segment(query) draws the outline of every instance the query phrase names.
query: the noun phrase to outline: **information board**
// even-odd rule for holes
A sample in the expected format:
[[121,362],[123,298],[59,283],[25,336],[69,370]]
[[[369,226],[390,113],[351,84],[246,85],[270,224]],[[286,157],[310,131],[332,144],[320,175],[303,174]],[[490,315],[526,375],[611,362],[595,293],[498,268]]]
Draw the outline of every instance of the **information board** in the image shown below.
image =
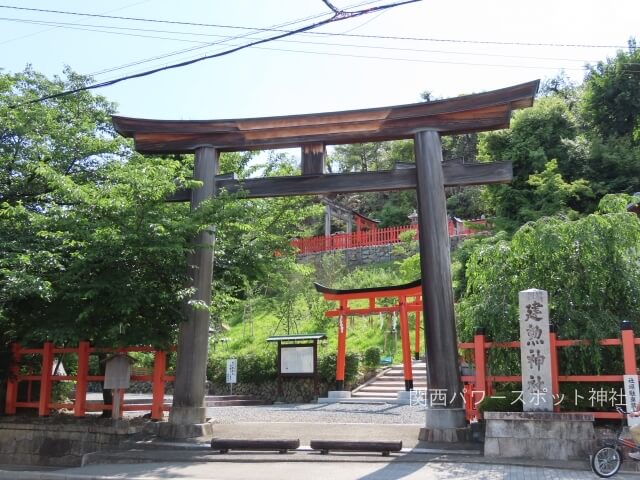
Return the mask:
[[226,374],[226,383],[233,384],[237,383],[237,359],[233,358],[234,359],[227,359]]
[[[638,382],[638,375],[624,375],[624,384],[626,403],[626,408],[627,412],[632,412],[638,410],[640,399],[640,390]],[[627,421],[629,426],[633,426],[640,423],[640,417],[631,417],[627,416]]]
[[280,374],[314,374],[314,348],[312,344],[308,346],[281,346],[281,357]]

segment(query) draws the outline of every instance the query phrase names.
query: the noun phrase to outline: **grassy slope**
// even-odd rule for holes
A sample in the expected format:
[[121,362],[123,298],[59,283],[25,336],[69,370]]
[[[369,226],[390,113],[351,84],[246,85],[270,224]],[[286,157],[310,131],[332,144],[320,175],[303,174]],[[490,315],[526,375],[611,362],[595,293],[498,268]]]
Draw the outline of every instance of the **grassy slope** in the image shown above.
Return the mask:
[[[259,352],[265,349],[275,349],[276,345],[265,342],[268,336],[286,334],[286,326],[282,322],[276,332],[278,321],[274,304],[278,299],[269,299],[262,297],[255,300],[252,308],[253,332],[248,318],[243,320],[243,308],[239,310],[230,323],[230,330],[223,334],[229,341],[223,344],[217,343],[215,350],[218,355],[224,352],[230,356]],[[363,353],[369,346],[376,346],[383,350],[383,356],[394,356],[394,363],[400,363],[402,354],[399,327],[399,318],[396,324],[396,340],[391,332],[392,320],[389,315],[376,315],[350,317],[347,328],[347,351]],[[348,273],[335,285],[340,288],[368,287],[378,285],[388,285],[402,282],[398,275],[394,264],[382,264],[358,268]],[[298,298],[296,306],[303,320],[297,321],[297,330],[288,333],[324,333],[328,336],[326,345],[321,345],[319,352],[320,355],[337,351],[337,318],[326,318],[321,326],[312,318],[303,298]],[[414,345],[414,321],[412,313],[409,317],[411,337],[411,349]],[[321,297],[315,291],[311,296]],[[329,302],[327,308],[333,308]],[[313,288],[309,281],[309,289]],[[357,302],[351,305],[358,306]]]

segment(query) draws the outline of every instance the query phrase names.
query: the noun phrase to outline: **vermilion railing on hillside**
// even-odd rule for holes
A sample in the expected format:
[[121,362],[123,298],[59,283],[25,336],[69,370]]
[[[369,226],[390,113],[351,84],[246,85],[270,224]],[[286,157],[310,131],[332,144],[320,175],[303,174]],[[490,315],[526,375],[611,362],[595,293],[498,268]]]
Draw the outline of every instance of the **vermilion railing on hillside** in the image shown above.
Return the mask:
[[[401,233],[413,230],[417,232],[417,225],[409,225],[407,226],[401,226],[367,230],[348,234],[346,233],[334,234],[330,236],[318,236],[307,238],[295,239],[291,241],[291,245],[298,250],[298,254],[305,254],[344,249],[371,246],[393,244],[401,242],[399,237]],[[477,228],[468,227],[460,223],[456,223],[450,219],[448,226],[449,237],[470,235],[478,232]],[[466,223],[482,226],[486,226],[486,220],[474,220]]]
[[[552,391],[558,396],[554,401],[554,411],[568,411],[563,408],[563,403],[577,402],[578,397],[568,398],[561,397],[559,385],[563,382],[592,382],[608,384],[615,383],[623,384],[625,375],[637,375],[637,370],[635,350],[636,345],[640,345],[640,338],[636,338],[630,324],[624,321],[621,331],[621,338],[599,340],[598,344],[603,347],[619,347],[624,363],[624,373],[609,375],[562,375],[558,357],[559,348],[591,344],[588,340],[559,340],[553,325],[550,332],[550,349],[552,377]],[[486,353],[489,349],[502,348],[520,349],[520,341],[496,343],[488,341],[483,329],[478,329],[473,342],[459,343],[459,349],[472,351],[475,374],[462,376],[462,381],[464,385],[466,419],[480,418],[477,406],[483,398],[492,396],[496,394],[495,383],[521,383],[521,375],[504,376],[496,375],[491,375],[487,367]],[[605,419],[620,418],[621,414],[615,412],[615,405],[624,405],[624,402],[612,398],[611,390],[603,388],[603,392],[607,393],[607,407],[608,411],[597,411],[589,412],[594,418]],[[598,391],[594,391],[594,399],[605,398]],[[605,405],[592,405],[596,407],[605,407]]]
[[[26,408],[37,409],[39,416],[49,416],[51,409],[68,409],[74,411],[74,416],[81,417],[90,411],[112,410],[113,406],[98,402],[87,402],[88,382],[102,382],[105,375],[89,375],[89,355],[140,352],[154,353],[154,365],[151,372],[138,368],[132,367],[131,381],[152,382],[152,404],[123,404],[120,408],[120,417],[123,411],[149,411],[152,419],[162,419],[164,410],[170,410],[170,405],[164,405],[165,382],[173,381],[175,377],[166,373],[166,352],[157,350],[152,347],[92,348],[88,342],[80,342],[77,348],[55,347],[52,342],[45,342],[42,348],[23,348],[18,344],[11,344],[11,360],[9,377],[7,381],[5,414],[14,416],[17,408]],[[51,401],[53,382],[70,381],[75,382],[75,396],[69,403],[55,403]],[[75,375],[53,375],[53,366],[57,355],[67,355],[72,354],[77,356],[77,367]],[[23,358],[27,355],[40,356],[35,372],[23,372]],[[20,383],[26,384],[26,399],[17,400]],[[33,382],[38,382],[38,399],[33,402],[31,395]],[[176,351],[174,346],[170,351]]]

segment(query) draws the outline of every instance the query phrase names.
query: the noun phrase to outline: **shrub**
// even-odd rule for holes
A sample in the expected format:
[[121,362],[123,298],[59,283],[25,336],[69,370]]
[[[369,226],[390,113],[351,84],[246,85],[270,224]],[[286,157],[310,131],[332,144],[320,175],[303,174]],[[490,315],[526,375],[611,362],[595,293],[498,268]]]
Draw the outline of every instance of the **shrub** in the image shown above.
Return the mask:
[[365,366],[370,367],[375,367],[380,364],[381,356],[381,351],[379,347],[375,346],[370,346],[365,350],[364,355],[364,362]]
[[[336,353],[330,353],[320,358],[318,364],[318,372],[322,380],[330,384],[334,383],[336,379],[335,377],[336,367]],[[345,383],[349,384],[357,378],[359,369],[359,356],[355,353],[346,353],[345,374]]]
[[[238,383],[245,383],[260,384],[270,380],[274,380],[277,376],[276,356],[274,351],[270,350],[266,350],[258,353],[244,353],[235,357],[237,360],[237,379]],[[207,370],[207,378],[215,383],[222,384],[226,383],[226,358],[232,358],[228,355],[217,355],[210,358]]]

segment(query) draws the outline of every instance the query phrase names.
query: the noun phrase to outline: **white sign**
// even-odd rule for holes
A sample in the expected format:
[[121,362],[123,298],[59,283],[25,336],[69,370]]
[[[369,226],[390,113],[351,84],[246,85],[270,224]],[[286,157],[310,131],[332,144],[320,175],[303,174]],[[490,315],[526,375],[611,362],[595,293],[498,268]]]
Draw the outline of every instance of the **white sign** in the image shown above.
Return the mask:
[[233,358],[234,359],[227,359],[226,372],[226,383],[232,384],[237,383],[237,359]]
[[280,372],[283,374],[314,374],[314,350],[313,346],[289,347],[282,346],[281,351],[281,368]]
[[[632,412],[640,409],[640,390],[638,380],[638,375],[624,375],[624,383],[626,403],[626,408],[627,412]],[[627,416],[627,420],[629,427],[640,423],[640,417],[631,417]]]
[[522,393],[523,411],[545,411],[552,412],[554,404],[553,396],[552,387],[551,362],[549,334],[548,294],[545,290],[531,289],[519,292],[520,339],[521,349],[522,383]]

